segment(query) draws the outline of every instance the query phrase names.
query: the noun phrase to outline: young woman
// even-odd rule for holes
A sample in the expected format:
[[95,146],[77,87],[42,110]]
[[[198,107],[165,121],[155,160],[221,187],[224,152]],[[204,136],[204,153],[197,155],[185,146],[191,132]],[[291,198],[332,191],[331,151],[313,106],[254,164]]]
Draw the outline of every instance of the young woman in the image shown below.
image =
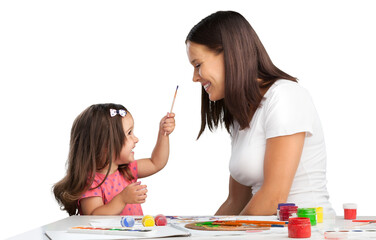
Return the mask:
[[301,207],[323,207],[325,213],[335,213],[328,200],[329,196],[326,187],[326,154],[324,138],[320,121],[309,93],[297,83],[297,79],[282,71],[273,64],[256,33],[248,22],[241,14],[231,11],[219,11],[205,18],[192,28],[186,39],[187,54],[190,62],[194,66],[193,81],[202,84],[201,127],[198,139],[208,125],[209,131],[223,123],[232,138],[232,152],[230,163],[229,195],[216,214],[221,215],[271,215],[276,213],[278,203],[292,202]]

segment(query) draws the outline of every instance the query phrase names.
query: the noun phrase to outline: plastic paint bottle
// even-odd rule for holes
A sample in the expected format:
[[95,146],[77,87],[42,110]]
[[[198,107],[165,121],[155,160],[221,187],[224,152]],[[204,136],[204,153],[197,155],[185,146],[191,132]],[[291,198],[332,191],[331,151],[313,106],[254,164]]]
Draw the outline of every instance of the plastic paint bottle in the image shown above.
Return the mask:
[[323,207],[317,207],[316,210],[317,219],[317,223],[323,223]]
[[299,218],[291,218],[289,219],[288,230],[288,237],[291,238],[310,238],[311,236],[311,223],[309,218],[303,218],[297,217]]
[[303,218],[309,218],[311,223],[311,226],[315,226],[316,224],[316,209],[314,208],[298,208],[297,215],[298,213],[298,217]]
[[281,206],[280,209],[279,216],[280,221],[289,221],[290,216],[292,218],[297,217],[297,212],[298,206]]
[[155,222],[156,226],[166,226],[167,224],[167,218],[162,214],[158,214],[155,218]]
[[281,205],[282,206],[295,206],[295,204],[293,203],[280,203],[278,204],[277,213],[277,219],[280,219],[280,215],[279,214]]
[[150,215],[145,215],[142,219],[142,225],[145,227],[151,227],[155,226],[155,222],[153,217]]
[[345,203],[343,204],[344,212],[344,219],[351,220],[356,219],[357,213],[357,204],[353,203]]
[[135,219],[131,216],[125,216],[121,218],[120,223],[122,227],[133,227],[135,223]]

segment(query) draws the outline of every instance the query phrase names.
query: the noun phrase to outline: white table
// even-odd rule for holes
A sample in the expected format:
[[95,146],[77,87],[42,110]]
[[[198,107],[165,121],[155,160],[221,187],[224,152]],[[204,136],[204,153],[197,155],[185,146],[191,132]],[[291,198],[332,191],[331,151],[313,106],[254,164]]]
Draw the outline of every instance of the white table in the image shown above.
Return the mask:
[[[8,239],[11,240],[51,240],[45,235],[45,231],[62,231],[66,230],[71,227],[83,225],[89,225],[89,221],[95,219],[113,218],[115,216],[71,216],[35,229],[18,235]],[[193,239],[198,240],[211,239],[289,239],[287,233],[269,234],[249,233],[245,235],[237,235],[209,236],[199,236],[193,234],[191,237],[173,237],[167,238],[173,240]],[[325,239],[322,233],[324,229],[335,228],[346,228],[354,224],[351,220],[344,220],[342,216],[338,216],[334,219],[324,220],[324,223],[318,223],[316,227],[312,227],[312,234],[310,239]],[[376,216],[370,217],[363,216],[356,219],[376,219]]]

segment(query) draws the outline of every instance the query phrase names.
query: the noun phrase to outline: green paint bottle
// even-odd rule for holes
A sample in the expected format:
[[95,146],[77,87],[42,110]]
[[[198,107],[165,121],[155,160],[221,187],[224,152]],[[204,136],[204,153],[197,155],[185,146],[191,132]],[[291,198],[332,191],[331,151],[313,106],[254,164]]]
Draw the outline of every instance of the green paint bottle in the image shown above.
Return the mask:
[[298,208],[298,209],[297,213],[298,217],[302,217],[309,218],[311,223],[311,226],[315,226],[316,224],[316,209],[314,208]]

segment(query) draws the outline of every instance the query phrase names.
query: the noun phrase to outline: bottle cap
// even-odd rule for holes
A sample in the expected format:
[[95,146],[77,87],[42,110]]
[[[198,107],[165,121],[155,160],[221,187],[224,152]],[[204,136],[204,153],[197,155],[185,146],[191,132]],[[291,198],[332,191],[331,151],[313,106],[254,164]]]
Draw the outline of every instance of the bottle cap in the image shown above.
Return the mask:
[[281,206],[295,206],[295,203],[279,203],[278,206],[277,210],[278,208],[279,210]]
[[316,208],[298,208],[297,212],[299,213],[297,214],[316,214]]
[[353,203],[344,203],[343,206],[344,209],[357,209],[357,204]]
[[125,216],[121,218],[120,223],[122,227],[133,227],[135,223],[135,219],[131,216]]

